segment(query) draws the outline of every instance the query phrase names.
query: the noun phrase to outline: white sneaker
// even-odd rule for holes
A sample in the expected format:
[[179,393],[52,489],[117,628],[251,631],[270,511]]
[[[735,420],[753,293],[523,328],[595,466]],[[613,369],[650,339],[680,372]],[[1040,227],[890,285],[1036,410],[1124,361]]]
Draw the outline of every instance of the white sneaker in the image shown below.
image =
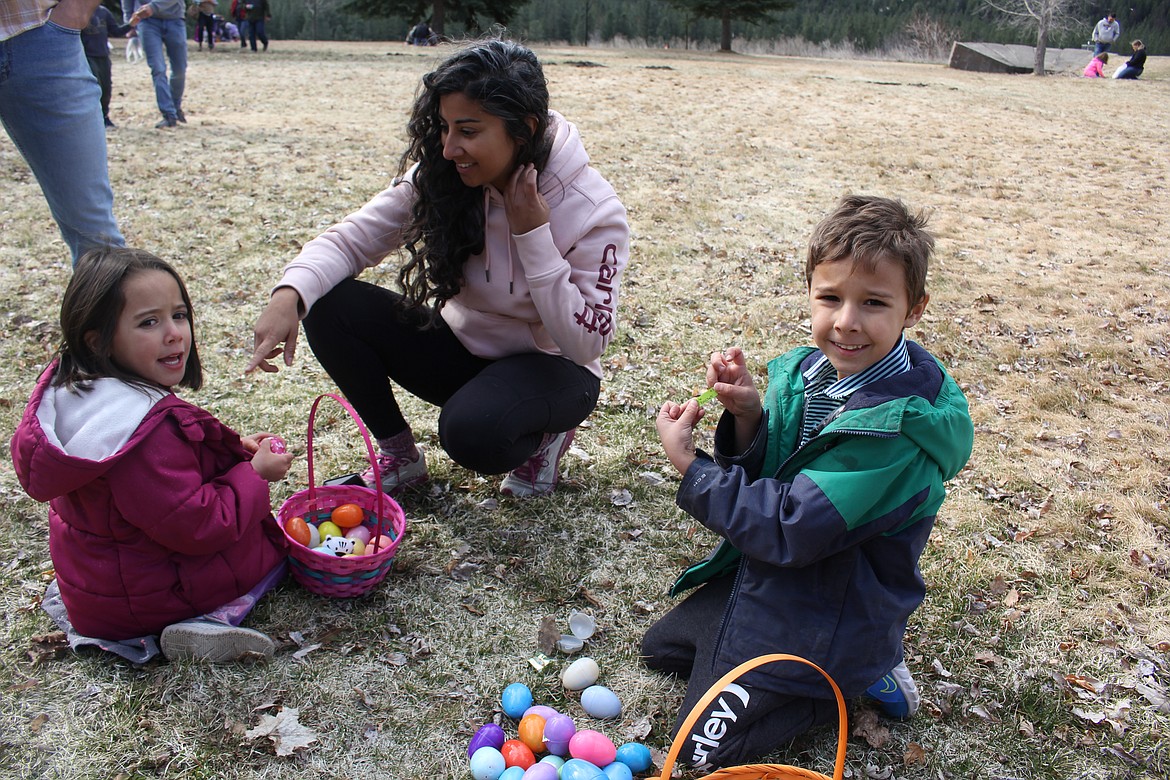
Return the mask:
[[530,497],[550,494],[555,489],[559,476],[559,462],[575,437],[576,427],[565,432],[556,434],[545,434],[540,446],[532,457],[525,463],[507,474],[501,483],[500,490],[505,495],[516,497]]
[[275,645],[271,638],[259,631],[206,620],[197,619],[173,624],[164,628],[160,638],[160,645],[163,655],[170,660],[188,660],[212,663],[226,663],[243,660],[270,660],[275,652]]
[[[427,481],[429,474],[424,453],[422,447],[416,447],[417,458],[413,460],[383,453],[378,454],[377,461],[382,491],[392,495],[402,488]],[[362,473],[362,479],[369,488],[376,489],[373,466]]]

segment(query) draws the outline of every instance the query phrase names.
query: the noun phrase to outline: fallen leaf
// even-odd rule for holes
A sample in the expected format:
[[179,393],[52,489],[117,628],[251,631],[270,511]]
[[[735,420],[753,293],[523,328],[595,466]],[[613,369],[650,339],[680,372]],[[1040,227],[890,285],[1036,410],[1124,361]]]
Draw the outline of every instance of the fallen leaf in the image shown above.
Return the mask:
[[538,646],[541,652],[547,655],[553,654],[560,636],[560,631],[557,625],[555,618],[551,616],[546,616],[542,618],[538,631],[537,640]]
[[49,717],[47,713],[40,713],[30,720],[29,727],[34,734],[39,732],[48,721]]
[[904,764],[908,766],[925,763],[926,753],[925,749],[918,743],[910,742],[904,752],[903,757]]
[[245,738],[252,740],[265,737],[273,742],[277,756],[290,756],[298,749],[306,747],[311,743],[319,741],[317,735],[311,730],[299,723],[299,710],[295,708],[281,708],[275,716],[267,715],[262,716],[258,725],[245,733]]
[[876,749],[881,748],[889,741],[890,735],[889,729],[882,724],[875,710],[860,707],[853,719],[852,735],[864,738],[871,747]]

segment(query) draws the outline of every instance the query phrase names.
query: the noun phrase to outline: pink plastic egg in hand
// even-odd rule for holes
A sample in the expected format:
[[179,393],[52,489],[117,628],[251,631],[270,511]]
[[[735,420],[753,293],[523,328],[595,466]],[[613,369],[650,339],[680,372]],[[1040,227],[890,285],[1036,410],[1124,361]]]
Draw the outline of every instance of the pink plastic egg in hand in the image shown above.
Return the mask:
[[612,741],[599,732],[592,730],[582,730],[576,732],[570,740],[569,747],[570,755],[574,758],[581,759],[600,767],[606,766],[614,761],[616,757],[616,748]]
[[287,451],[286,443],[283,439],[277,436],[273,436],[269,438],[269,443],[270,451],[275,454],[285,454]]

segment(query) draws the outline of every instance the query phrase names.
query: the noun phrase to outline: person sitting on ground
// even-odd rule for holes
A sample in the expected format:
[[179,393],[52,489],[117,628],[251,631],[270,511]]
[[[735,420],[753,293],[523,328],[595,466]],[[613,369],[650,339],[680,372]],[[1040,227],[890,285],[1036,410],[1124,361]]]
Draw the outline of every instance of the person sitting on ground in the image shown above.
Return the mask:
[[[723,539],[714,553],[679,576],[671,593],[701,586],[647,630],[640,649],[649,668],[690,678],[675,731],[715,681],[741,663],[767,653],[793,653],[821,666],[850,698],[867,694],[891,717],[913,716],[921,700],[904,658],[903,639],[908,619],[924,598],[925,587],[918,563],[945,495],[944,483],[962,470],[972,452],[973,427],[964,393],[936,359],[902,332],[920,321],[929,299],[924,287],[933,241],[923,216],[910,213],[899,200],[851,195],[817,225],[811,238],[805,269],[814,346],[799,347],[768,363],[768,390],[762,401],[741,348],[734,347],[712,354],[705,378],[725,410],[715,430],[714,459],[695,449],[694,428],[704,413],[696,399],[662,405],[656,424],[667,457],[683,477],[675,499],[681,508]],[[778,749],[805,730],[838,719],[834,695],[819,673],[793,664],[773,664],[742,677],[731,695],[719,696],[684,735],[681,759],[701,770],[746,763]]]
[[[427,463],[397,402],[392,384],[441,408],[437,430],[443,449],[460,465],[483,474],[505,474],[500,491],[509,496],[550,494],[557,484],[560,460],[600,397],[601,355],[614,335],[620,278],[629,258],[629,231],[625,209],[611,186],[592,168],[576,127],[550,108],[547,82],[537,57],[523,46],[505,40],[485,40],[458,50],[423,78],[407,129],[409,141],[397,178],[381,194],[312,241],[288,265],[254,328],[254,352],[246,369],[278,370],[269,362],[283,350],[285,365],[292,365],[300,317],[311,349],[378,441],[381,488],[388,492],[428,479]],[[405,262],[397,274],[401,294],[354,278],[397,250],[404,250]],[[372,467],[363,478],[374,488]]]
[[1130,43],[1134,53],[1126,63],[1114,74],[1113,78],[1119,79],[1137,80],[1144,71],[1144,67],[1146,60],[1146,49],[1144,43],[1140,40],[1135,40]]
[[55,575],[43,605],[75,647],[96,646],[141,664],[161,651],[167,658],[219,662],[272,656],[276,646],[266,634],[238,626],[260,596],[277,585],[286,571],[287,541],[272,516],[269,483],[285,478],[293,456],[273,447],[270,432],[242,438],[209,413],[175,396],[173,387],[200,388],[203,375],[194,335],[192,304],[184,284],[172,266],[148,252],[114,247],[83,255],[63,295],[60,316],[63,341],[53,362],[43,371],[12,440],[11,454],[19,482],[33,499],[49,502],[49,547]]
[[1085,68],[1083,72],[1083,77],[1094,78],[1099,78],[1104,77],[1104,66],[1108,61],[1108,54],[1103,52],[1094,56],[1093,58]]

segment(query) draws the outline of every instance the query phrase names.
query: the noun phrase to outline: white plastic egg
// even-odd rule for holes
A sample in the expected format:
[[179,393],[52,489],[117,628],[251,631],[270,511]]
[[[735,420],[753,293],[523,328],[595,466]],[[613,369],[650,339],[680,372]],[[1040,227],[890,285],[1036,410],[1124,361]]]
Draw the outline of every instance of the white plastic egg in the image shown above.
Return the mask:
[[566,668],[562,674],[562,683],[565,688],[571,690],[582,690],[594,684],[599,677],[599,668],[595,660],[589,657],[582,657],[575,661]]

